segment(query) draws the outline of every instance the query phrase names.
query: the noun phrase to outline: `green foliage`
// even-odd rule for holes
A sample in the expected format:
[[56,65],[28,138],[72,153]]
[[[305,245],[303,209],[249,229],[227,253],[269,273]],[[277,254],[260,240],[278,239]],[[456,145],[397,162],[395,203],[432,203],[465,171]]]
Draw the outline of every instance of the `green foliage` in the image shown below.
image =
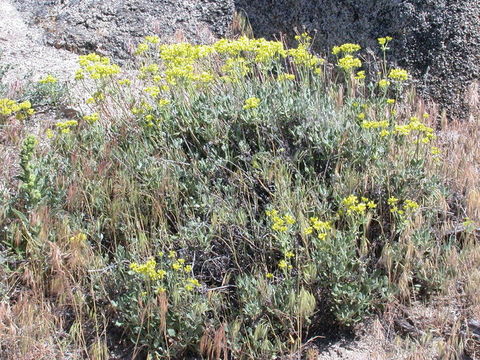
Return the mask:
[[20,165],[22,172],[18,178],[22,183],[20,187],[21,194],[22,194],[27,208],[30,208],[40,201],[42,195],[39,187],[39,183],[35,168],[33,163],[36,145],[38,141],[34,135],[30,135],[24,140],[20,155]]
[[[414,113],[396,96],[404,89],[405,73],[397,70],[388,80],[396,84],[394,90],[377,83],[392,73],[385,65],[379,75],[368,80],[353,71],[362,65],[349,54],[360,49],[354,43],[340,48],[339,73],[329,73],[322,59],[309,52],[310,39],[303,34],[296,49],[285,49],[282,43],[248,39],[222,40],[208,47],[185,44],[160,45],[156,37],[149,37],[137,48],[137,76],[130,77],[108,59],[92,54],[81,57],[77,79],[91,96],[85,103],[90,108],[82,120],[63,121],[47,132],[51,149],[33,169],[34,138],[26,138],[21,155],[21,192],[31,208],[43,195],[52,217],[62,217],[62,226],[47,229],[54,238],[61,238],[69,228],[83,228],[90,238],[82,243],[108,264],[103,277],[85,275],[96,293],[90,300],[100,312],[105,311],[130,341],[154,358],[184,358],[190,354],[206,356],[228,352],[234,358],[268,359],[299,351],[307,336],[315,335],[317,324],[334,319],[332,326],[351,327],[392,300],[431,292],[438,287],[434,258],[443,252],[435,236],[438,228],[438,193],[445,192],[437,176],[438,149],[430,145],[436,136],[426,123],[428,115]],[[58,100],[49,81],[41,98],[57,104]],[[35,175],[38,170],[50,186],[41,193]],[[106,299],[108,306],[94,299]]]

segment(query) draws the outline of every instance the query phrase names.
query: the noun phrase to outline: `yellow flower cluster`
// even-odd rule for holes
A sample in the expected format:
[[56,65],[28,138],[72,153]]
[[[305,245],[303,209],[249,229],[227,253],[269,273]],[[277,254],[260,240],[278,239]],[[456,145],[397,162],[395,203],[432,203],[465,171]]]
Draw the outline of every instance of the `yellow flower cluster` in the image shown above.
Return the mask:
[[117,65],[111,63],[109,57],[103,57],[94,53],[86,55],[79,56],[79,63],[81,68],[76,72],[75,79],[80,80],[85,78],[85,75],[87,75],[92,79],[102,79],[111,77],[121,72],[121,68]]
[[278,81],[284,81],[295,80],[295,75],[293,74],[286,73],[282,73],[278,75],[277,78]]
[[[169,265],[172,268],[173,272],[168,272],[163,269],[157,269],[158,265],[155,259],[151,258],[143,264],[131,263],[129,267],[132,272],[139,274],[156,283],[153,288],[157,292],[165,292],[166,288],[160,285],[166,285],[169,283],[178,283],[182,284],[183,288],[188,291],[192,291],[196,288],[202,287],[199,281],[193,277],[188,277],[187,274],[191,273],[193,269],[191,265],[185,265],[185,259],[181,258],[177,258],[177,253],[174,251],[169,251],[167,257]],[[160,258],[164,257],[165,253],[161,251],[157,254]],[[162,281],[162,284],[157,282]]]
[[[165,74],[159,75],[159,68],[157,64],[146,65],[141,68],[141,76],[146,78],[149,74],[158,81],[164,80],[173,86],[180,81],[191,81],[205,83],[215,80],[217,66],[211,66],[212,62],[218,64],[218,60],[225,62],[220,68],[224,74],[220,79],[228,81],[235,81],[241,76],[248,74],[254,66],[268,65],[265,69],[275,61],[289,56],[295,64],[312,68],[316,73],[320,73],[319,66],[324,60],[310,53],[308,49],[309,37],[302,36],[302,40],[297,48],[286,50],[282,42],[276,41],[268,41],[264,39],[251,39],[245,36],[235,40],[227,39],[221,39],[211,45],[195,45],[187,43],[167,44],[159,46],[159,57],[163,64]],[[139,45],[136,53],[144,53],[151,47],[148,41]],[[293,79],[290,75],[283,78],[289,80]],[[205,66],[210,66],[210,71],[206,71]]]
[[55,126],[59,132],[63,134],[67,134],[71,132],[71,128],[72,128],[78,125],[78,122],[75,120],[66,120],[68,121],[60,122],[56,123]]
[[286,54],[293,58],[295,64],[300,65],[306,66],[315,69],[316,74],[320,72],[320,68],[317,66],[324,64],[324,59],[318,57],[310,53],[307,47],[300,44],[298,48],[289,49]]
[[357,44],[350,43],[346,43],[340,46],[334,46],[332,50],[332,54],[335,55],[337,55],[341,53],[350,54],[357,52],[360,50],[361,50],[361,46]]
[[435,139],[434,129],[425,125],[416,117],[411,117],[409,123],[404,125],[396,125],[394,129],[395,134],[404,136],[409,135],[413,133],[417,133],[423,137],[419,141],[426,144],[430,142],[430,141]]
[[361,123],[361,127],[367,129],[383,129],[388,127],[389,126],[389,122],[386,120],[382,120],[384,121],[364,121]]
[[161,91],[159,87],[157,86],[151,86],[143,89],[143,91],[147,93],[151,96],[153,97],[157,97],[159,95]]
[[87,239],[87,235],[85,233],[81,232],[76,235],[69,238],[70,242],[75,243],[80,243],[78,244],[84,243]]
[[7,117],[15,115],[17,119],[22,120],[35,113],[34,109],[32,109],[30,101],[26,101],[19,103],[13,100],[6,98],[2,98],[4,99],[0,99],[0,117]]
[[149,46],[149,45],[144,43],[140,43],[137,47],[134,53],[136,55],[141,55],[148,51],[150,47]]
[[408,80],[409,75],[407,71],[403,69],[395,68],[396,69],[391,69],[388,75],[389,78],[393,80],[400,81],[404,81]]
[[222,67],[222,72],[224,72],[227,77],[234,79],[240,79],[246,75],[250,72],[250,68],[248,65],[248,60],[242,57],[237,57],[235,58],[230,58],[226,59],[225,63]]
[[278,266],[281,270],[291,270],[293,267],[287,260],[283,259],[279,261]]
[[145,36],[145,41],[151,44],[158,44],[160,42],[160,38],[158,36],[152,35],[154,36]]
[[156,270],[157,262],[152,258],[143,264],[133,263],[130,264],[130,268],[134,273],[140,274],[153,281],[161,280],[166,276],[166,271],[162,269]]
[[273,224],[272,225],[272,230],[280,232],[286,232],[289,228],[291,225],[295,224],[295,220],[291,215],[287,214],[283,215],[285,216],[280,216],[278,211],[274,209],[272,210],[268,210],[266,211],[266,215],[270,218]]
[[393,38],[389,36],[385,36],[387,37],[381,37],[377,39],[378,42],[381,47],[382,45],[382,47],[387,45],[392,39],[393,41]]
[[332,229],[332,223],[327,221],[322,221],[317,217],[312,217],[309,219],[310,225],[310,226],[305,229],[305,234],[308,235],[312,234],[315,230],[317,232],[317,236],[320,240],[324,240],[327,238],[328,234]]
[[188,278],[186,282],[185,289],[188,291],[192,291],[196,288],[201,287],[201,285],[199,281],[197,279],[193,278]]
[[342,200],[342,204],[346,211],[346,215],[361,215],[365,214],[367,210],[376,208],[377,206],[374,201],[370,200],[365,197],[358,198],[356,195],[351,195],[346,198]]
[[397,214],[402,215],[406,213],[404,212],[413,212],[419,208],[419,204],[415,201],[407,199],[403,202],[403,206],[399,208],[398,202],[399,204],[399,199],[395,197],[391,196],[387,201],[387,202],[390,207],[390,212],[394,214]]
[[98,113],[92,113],[91,115],[87,115],[83,116],[83,119],[90,124],[92,124],[96,122],[100,119],[100,117]]
[[192,266],[190,265],[186,265],[185,263],[185,259],[181,258],[180,258],[176,260],[171,264],[172,269],[179,272],[183,272],[188,273],[192,271]]
[[132,81],[129,79],[120,79],[122,80],[118,80],[117,83],[122,86],[127,86],[131,85]]
[[382,79],[378,82],[378,86],[383,89],[388,88],[390,86],[391,82],[389,80],[385,79]]
[[362,80],[366,78],[365,71],[358,71],[355,77],[355,79],[360,80]]
[[51,84],[59,82],[57,81],[59,80],[50,74],[45,77],[39,80],[38,83],[43,84]]
[[260,99],[255,97],[251,97],[251,98],[246,99],[244,103],[243,108],[245,110],[257,108],[260,104],[261,100]]
[[106,98],[105,94],[101,91],[97,91],[91,96],[93,97],[88,98],[86,101],[87,104],[98,104],[105,100]]
[[262,38],[258,39],[251,39],[245,36],[236,40],[222,39],[213,44],[212,47],[215,52],[219,54],[225,54],[230,56],[237,57],[243,53],[249,53],[253,54],[255,61],[261,63],[269,62],[281,57],[286,57],[288,53],[284,48],[283,43],[278,41],[268,41]]
[[346,55],[338,60],[337,65],[338,67],[347,72],[348,72],[356,68],[362,67],[362,63],[360,59],[355,57],[351,55]]

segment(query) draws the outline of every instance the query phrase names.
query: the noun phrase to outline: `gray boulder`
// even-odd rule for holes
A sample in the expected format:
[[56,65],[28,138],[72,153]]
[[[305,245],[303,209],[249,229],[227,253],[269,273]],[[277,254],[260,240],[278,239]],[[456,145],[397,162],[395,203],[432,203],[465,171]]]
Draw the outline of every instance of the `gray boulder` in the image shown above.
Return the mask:
[[294,35],[294,29],[301,31],[317,32],[315,39],[315,48],[321,52],[326,52],[333,46],[348,42],[357,42],[365,47],[376,48],[376,38],[389,35],[396,39],[392,44],[391,61],[410,70],[416,78],[419,91],[423,96],[434,100],[445,108],[452,117],[465,117],[478,107],[478,82],[480,75],[480,1],[475,0],[234,0],[238,10],[243,10],[248,18],[257,37],[266,37],[271,38],[280,33]]
[[234,9],[233,0],[53,0],[49,1],[27,0],[14,0],[16,6],[22,11],[30,15],[30,21],[46,30],[46,42],[54,47],[63,48],[79,53],[87,53],[93,51],[120,59],[126,59],[131,56],[132,50],[145,35],[157,34],[162,38],[206,42],[215,37],[221,37],[226,35],[233,18]]

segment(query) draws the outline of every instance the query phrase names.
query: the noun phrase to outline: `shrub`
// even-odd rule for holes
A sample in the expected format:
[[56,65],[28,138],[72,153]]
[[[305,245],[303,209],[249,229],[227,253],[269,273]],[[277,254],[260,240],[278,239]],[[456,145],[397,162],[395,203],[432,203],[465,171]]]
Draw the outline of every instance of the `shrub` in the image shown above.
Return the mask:
[[[287,50],[282,43],[256,39],[220,40],[212,45],[162,44],[151,36],[138,46],[135,71],[125,71],[106,58],[93,54],[82,56],[76,78],[91,96],[85,101],[88,108],[82,119],[64,121],[49,129],[50,148],[36,169],[51,186],[42,201],[48,204],[50,215],[62,217],[62,228],[48,227],[50,239],[60,241],[67,227],[89,235],[85,242],[106,267],[101,277],[85,274],[81,285],[95,290],[86,300],[133,342],[146,355],[161,358],[184,358],[193,354],[214,358],[229,354],[234,358],[271,358],[299,351],[304,340],[319,333],[322,322],[348,329],[395,298],[403,300],[414,296],[426,296],[439,287],[442,268],[435,265],[446,244],[436,237],[442,212],[438,201],[446,191],[437,175],[441,159],[427,114],[413,112],[404,96],[408,74],[402,69],[390,69],[383,63],[381,74],[364,74],[361,61],[351,54],[360,50],[359,45],[347,44],[333,51],[344,55],[338,62],[338,73],[331,73],[325,61],[309,51],[310,39],[306,34],[298,37],[299,47]],[[394,81],[394,89],[377,83]],[[381,43],[384,52],[390,39]]]

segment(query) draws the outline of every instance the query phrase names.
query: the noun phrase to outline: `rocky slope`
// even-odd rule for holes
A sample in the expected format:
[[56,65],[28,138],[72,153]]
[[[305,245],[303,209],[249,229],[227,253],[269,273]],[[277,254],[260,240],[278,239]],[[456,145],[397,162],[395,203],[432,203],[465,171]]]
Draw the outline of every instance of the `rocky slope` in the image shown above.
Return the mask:
[[94,0],[57,0],[47,1],[27,0],[13,0],[19,9],[31,15],[31,22],[42,26],[46,31],[46,42],[50,45],[82,53],[94,51],[112,56],[118,59],[127,59],[136,45],[144,35],[156,34],[165,39],[170,39],[196,41],[207,41],[211,38],[225,36],[233,17],[234,9],[233,0],[147,0],[106,0],[102,1]]

